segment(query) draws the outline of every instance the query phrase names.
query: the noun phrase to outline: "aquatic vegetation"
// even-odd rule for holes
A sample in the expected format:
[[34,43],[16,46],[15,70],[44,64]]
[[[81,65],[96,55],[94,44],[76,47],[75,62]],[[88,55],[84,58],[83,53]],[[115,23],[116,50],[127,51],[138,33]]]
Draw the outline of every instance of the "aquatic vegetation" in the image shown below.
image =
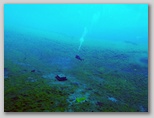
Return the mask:
[[[93,66],[90,62],[90,66],[87,65],[88,61],[85,61],[85,63],[77,63],[80,61],[76,61],[75,67],[71,70],[64,70],[66,71],[59,70],[54,66],[42,66],[42,60],[36,62],[39,66],[40,73],[36,72],[30,72],[33,70],[39,70],[36,68],[25,68],[24,66],[16,65],[13,63],[5,61],[5,65],[9,68],[9,72],[11,76],[5,80],[5,88],[4,86],[5,92],[5,111],[41,111],[45,112],[56,111],[73,111],[77,112],[77,111],[81,112],[85,111],[94,112],[101,112],[99,111],[106,112],[129,111],[131,112],[144,110],[139,105],[144,106],[144,109],[147,109],[147,103],[143,100],[146,99],[147,93],[146,79],[144,79],[145,83],[139,83],[139,81],[143,81],[143,76],[136,74],[131,74],[120,71],[114,67],[112,67],[112,62],[115,63],[112,59],[107,59],[111,64],[105,64],[106,62],[101,63],[102,59],[96,63],[94,58],[93,63],[96,64],[103,64],[105,65],[98,67]],[[68,81],[62,82],[57,81],[55,77],[59,72],[64,72],[68,74]],[[108,96],[113,96],[118,99],[118,102],[110,102],[115,99],[110,98],[111,100],[108,99]],[[129,68],[137,67],[138,70],[141,70],[139,66],[131,64]],[[121,65],[117,65],[120,67],[127,67],[125,62],[121,62]],[[69,95],[74,95],[74,99],[69,99]],[[80,87],[83,91],[76,92]],[[28,70],[23,73],[21,70],[26,70],[24,69]],[[87,96],[85,97],[86,93],[88,93],[88,101]],[[140,86],[140,88],[136,88],[136,85]],[[72,57],[74,58],[74,54]],[[145,88],[145,90],[142,89]]]
[[[67,106],[66,97],[64,93],[60,91],[55,89],[48,86],[43,86],[41,85],[37,87],[32,87],[31,86],[33,86],[32,84],[26,87],[30,87],[31,88],[24,88],[28,90],[21,90],[24,91],[23,93],[19,92],[20,93],[15,92],[18,91],[18,88],[14,87],[15,88],[11,88],[5,91],[5,111],[9,112],[14,111],[14,112],[25,111],[42,111],[46,110],[51,111],[65,111],[65,109]],[[13,95],[12,93],[17,93],[15,94]],[[34,85],[35,86],[35,83]]]
[[[22,75],[18,75],[12,76],[9,78],[5,80],[4,97],[4,106],[5,104],[4,111],[7,112],[15,112],[30,111],[34,112],[39,111],[65,111],[68,105],[66,100],[68,95],[67,94],[65,90],[61,91],[59,88],[52,86],[51,88],[47,82],[47,81],[34,74],[32,75],[30,71],[29,73]],[[37,78],[37,82],[36,79],[33,78]]]
[[84,102],[87,98],[85,97],[77,97],[76,100],[78,103]]

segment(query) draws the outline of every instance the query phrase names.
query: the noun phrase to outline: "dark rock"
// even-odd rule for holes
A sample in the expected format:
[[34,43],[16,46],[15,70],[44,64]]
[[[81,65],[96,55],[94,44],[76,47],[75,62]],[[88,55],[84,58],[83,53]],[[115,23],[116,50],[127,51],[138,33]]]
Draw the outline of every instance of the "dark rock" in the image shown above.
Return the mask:
[[67,79],[65,75],[61,74],[58,75],[57,74],[55,78],[59,81],[66,81]]
[[81,61],[85,60],[83,59],[78,55],[76,55],[75,58]]
[[35,72],[35,70],[31,70],[31,72]]

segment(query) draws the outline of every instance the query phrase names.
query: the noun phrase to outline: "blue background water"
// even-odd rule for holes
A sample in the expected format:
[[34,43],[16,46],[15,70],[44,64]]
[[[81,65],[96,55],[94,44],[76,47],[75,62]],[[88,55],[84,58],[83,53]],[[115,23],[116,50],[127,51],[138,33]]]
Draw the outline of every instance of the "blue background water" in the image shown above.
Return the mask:
[[[92,106],[97,106],[92,108],[95,111],[104,111],[103,104],[107,105],[118,103],[117,107],[113,107],[116,111],[120,111],[124,108],[119,105],[128,105],[132,110],[128,109],[125,111],[148,111],[148,4],[4,4],[4,47],[5,75],[7,80],[26,73],[35,70],[35,74],[45,79],[49,79],[51,85],[62,86],[67,85],[71,88],[78,86],[74,93],[69,95],[67,100],[71,104],[77,104],[73,101],[79,97],[86,99],[91,102]],[[68,78],[68,82],[62,84],[55,81],[54,76],[60,73],[66,74]],[[81,61],[74,58],[76,54],[80,55],[85,61]],[[78,111],[74,108],[69,106],[65,111]],[[89,108],[79,111],[89,111]],[[38,79],[33,74],[34,80]],[[31,74],[26,78],[31,78]],[[110,98],[114,99],[114,102],[109,99]]]
[[[65,34],[70,36],[74,36],[79,38],[82,34],[85,26],[89,30],[90,30],[87,36],[89,38],[92,40],[96,39],[103,40],[101,39],[110,40],[131,40],[133,41],[140,37],[140,41],[144,41],[147,42],[148,32],[148,5],[144,4],[102,4],[73,4],[75,5],[69,4],[57,4],[47,5],[49,4],[43,5],[36,5],[34,4],[30,5],[26,4],[22,5],[18,4],[6,4],[4,7],[4,20],[5,29],[10,28],[16,30],[23,30],[25,29],[43,32],[56,32]],[[93,16],[99,12],[99,17],[95,22]],[[92,29],[90,27],[93,22]]]

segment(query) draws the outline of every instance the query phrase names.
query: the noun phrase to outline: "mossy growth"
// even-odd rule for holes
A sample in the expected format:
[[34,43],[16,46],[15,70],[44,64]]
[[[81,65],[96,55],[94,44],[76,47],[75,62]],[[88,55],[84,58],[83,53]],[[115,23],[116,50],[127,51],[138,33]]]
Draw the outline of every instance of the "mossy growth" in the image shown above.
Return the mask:
[[78,103],[84,102],[86,99],[86,97],[77,97],[76,100]]
[[49,86],[46,81],[46,80],[43,79],[36,76],[32,76],[36,78],[37,77],[37,81],[35,82],[26,81],[28,76],[30,75],[26,74],[26,75],[18,76],[12,76],[12,77],[5,80],[4,95],[4,111],[7,112],[45,112],[47,111],[51,112],[58,111],[64,112],[68,105],[67,101],[66,100],[68,96],[67,92],[63,90],[62,92],[59,88]]

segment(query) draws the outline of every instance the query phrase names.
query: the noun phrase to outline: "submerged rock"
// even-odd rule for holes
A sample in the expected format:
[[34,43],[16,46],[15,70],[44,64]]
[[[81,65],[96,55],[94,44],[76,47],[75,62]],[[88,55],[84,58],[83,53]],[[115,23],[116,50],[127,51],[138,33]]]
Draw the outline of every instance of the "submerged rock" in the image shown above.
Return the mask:
[[35,72],[35,70],[31,70],[31,72]]
[[65,75],[63,74],[58,74],[58,76],[57,74],[55,78],[59,81],[66,81],[67,79]]

